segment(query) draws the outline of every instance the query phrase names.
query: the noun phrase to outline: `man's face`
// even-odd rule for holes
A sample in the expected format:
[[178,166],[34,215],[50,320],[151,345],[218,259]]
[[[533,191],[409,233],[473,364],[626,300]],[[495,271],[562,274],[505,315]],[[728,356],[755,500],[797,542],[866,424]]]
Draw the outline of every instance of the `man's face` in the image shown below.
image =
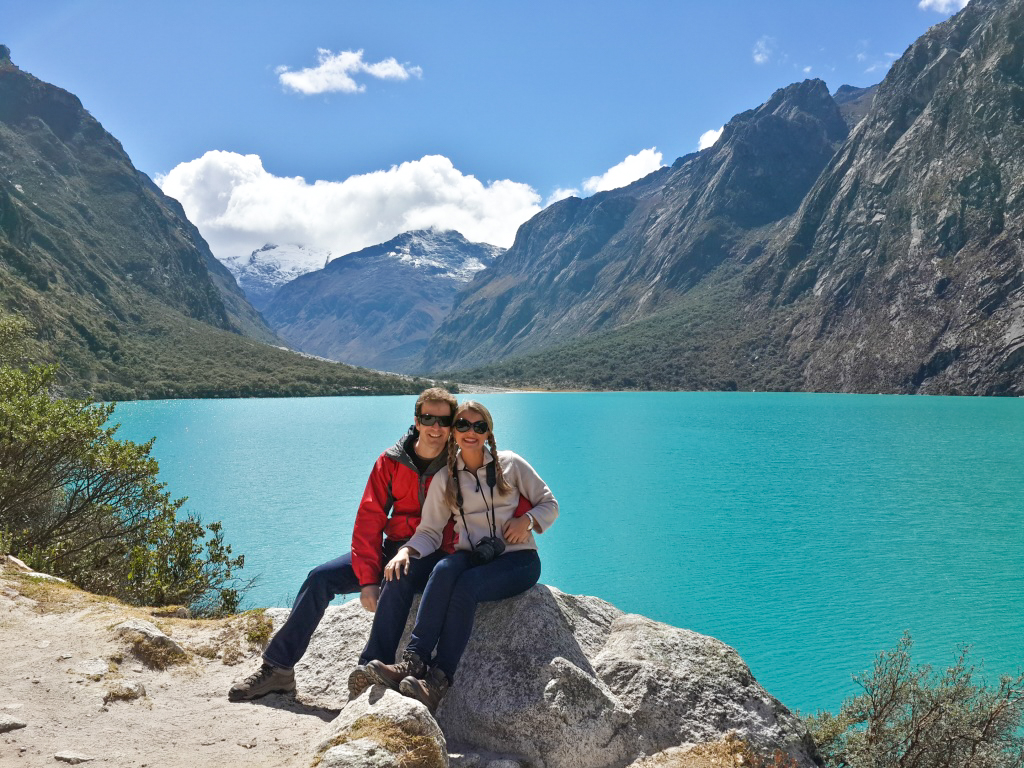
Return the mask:
[[451,407],[445,402],[428,400],[422,403],[420,409],[420,415],[417,419],[416,427],[419,433],[420,448],[435,455],[445,448],[451,430],[451,426],[443,426],[435,420],[432,425],[424,425],[421,420],[422,416],[442,417],[450,422],[451,416]]

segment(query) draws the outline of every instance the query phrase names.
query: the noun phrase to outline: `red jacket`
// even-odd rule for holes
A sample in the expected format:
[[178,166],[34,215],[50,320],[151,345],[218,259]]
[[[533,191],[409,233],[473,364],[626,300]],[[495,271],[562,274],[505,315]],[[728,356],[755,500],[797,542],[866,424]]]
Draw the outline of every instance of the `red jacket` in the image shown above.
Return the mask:
[[[361,586],[381,584],[384,565],[382,547],[384,538],[394,541],[405,541],[411,537],[419,523],[422,506],[433,475],[446,465],[446,452],[435,458],[421,476],[411,457],[417,434],[412,427],[407,434],[378,458],[372,470],[357,512],[352,539],[352,566]],[[442,549],[449,553],[454,551],[453,520],[444,529]]]
[[[351,546],[352,566],[361,586],[380,585],[383,573],[383,541],[385,537],[389,540],[403,542],[412,536],[420,522],[421,512],[428,488],[434,474],[446,466],[447,455],[445,451],[430,463],[421,476],[411,457],[418,434],[412,426],[408,433],[378,458],[372,470],[357,512]],[[441,549],[450,555],[455,548],[454,518],[450,518],[443,532]],[[524,495],[514,516],[519,517],[534,506]]]

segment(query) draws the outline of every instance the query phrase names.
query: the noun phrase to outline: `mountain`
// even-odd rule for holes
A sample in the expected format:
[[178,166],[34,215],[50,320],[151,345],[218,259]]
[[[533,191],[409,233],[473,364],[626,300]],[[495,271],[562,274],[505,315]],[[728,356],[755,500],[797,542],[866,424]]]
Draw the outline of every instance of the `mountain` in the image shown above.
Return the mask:
[[42,358],[61,362],[61,382],[67,393],[113,399],[140,397],[212,396],[415,391],[413,383],[316,361],[267,345],[281,343],[243,296],[229,271],[212,256],[208,246],[174,199],[166,197],[150,179],[135,168],[119,143],[85,110],[77,97],[18,69],[11,61],[9,48],[0,45],[0,311],[23,315],[34,327]]
[[790,314],[787,344],[791,358],[801,361],[804,385],[812,389],[979,394],[1024,394],[1024,0],[973,0],[960,14],[928,31],[896,62],[876,93],[870,110],[811,190],[784,236],[752,269],[747,282],[756,301],[773,314]]
[[[973,0],[960,14],[934,27],[906,51],[873,93],[842,87],[832,99],[815,80],[782,90],[759,109],[733,118],[717,145],[623,189],[553,206],[522,226],[510,251],[469,285],[426,349],[424,366],[436,370],[478,366],[465,378],[563,387],[691,389],[789,389],[814,391],[1024,395],[1024,0]],[[835,109],[850,131],[838,130]]]
[[301,276],[278,289],[263,312],[270,326],[295,348],[311,354],[383,370],[412,371],[426,342],[450,309],[456,291],[504,251],[496,246],[470,242],[456,231],[421,230],[402,234],[387,242],[333,260],[322,269]]
[[300,245],[278,245],[269,243],[247,255],[224,258],[222,262],[232,274],[252,306],[263,311],[279,288],[303,274],[323,268],[330,260],[331,254],[330,250],[310,248]]
[[684,157],[633,184],[584,199],[568,198],[547,208],[521,227],[511,248],[458,295],[452,311],[432,338],[423,358],[424,368],[434,370],[490,362],[625,326],[664,311],[728,263],[741,264],[756,259],[779,223],[794,212],[850,130],[822,80],[809,80],[778,91],[763,105],[732,118],[713,147]]

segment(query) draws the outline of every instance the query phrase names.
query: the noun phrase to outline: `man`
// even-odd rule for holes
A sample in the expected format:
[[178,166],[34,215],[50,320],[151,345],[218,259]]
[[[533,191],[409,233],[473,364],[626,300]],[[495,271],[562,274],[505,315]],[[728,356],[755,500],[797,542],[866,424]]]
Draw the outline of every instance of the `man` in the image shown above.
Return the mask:
[[428,388],[418,397],[415,407],[415,423],[406,435],[378,458],[370,475],[355,519],[351,552],[310,570],[294,603],[288,619],[263,652],[263,663],[259,670],[230,688],[230,701],[252,700],[270,693],[292,693],[295,689],[293,666],[302,658],[329,602],[338,594],[359,592],[362,606],[375,615],[370,637],[357,665],[348,678],[349,694],[354,697],[371,684],[364,665],[374,659],[392,665],[415,593],[422,591],[435,564],[453,549],[452,525],[446,527],[442,549],[430,557],[418,559],[410,565],[409,578],[396,582],[381,594],[383,567],[415,532],[430,481],[436,472],[446,465],[448,439],[457,402],[452,394],[440,388]]

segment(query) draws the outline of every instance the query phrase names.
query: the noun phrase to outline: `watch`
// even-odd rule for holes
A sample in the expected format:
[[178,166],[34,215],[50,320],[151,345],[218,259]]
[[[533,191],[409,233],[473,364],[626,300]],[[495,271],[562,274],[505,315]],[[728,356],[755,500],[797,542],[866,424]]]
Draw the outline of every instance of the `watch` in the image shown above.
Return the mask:
[[525,515],[529,520],[529,524],[528,531],[533,531],[535,527],[535,520],[530,512],[526,512]]

